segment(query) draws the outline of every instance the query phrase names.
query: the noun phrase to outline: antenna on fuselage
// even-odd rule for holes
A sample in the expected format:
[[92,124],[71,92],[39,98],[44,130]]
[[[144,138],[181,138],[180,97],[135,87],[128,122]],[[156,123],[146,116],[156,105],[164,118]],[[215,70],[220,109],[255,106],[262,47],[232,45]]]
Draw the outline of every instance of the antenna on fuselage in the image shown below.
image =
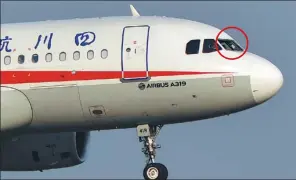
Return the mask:
[[136,17],[140,16],[140,15],[134,7],[133,5],[130,5],[131,12],[134,17]]

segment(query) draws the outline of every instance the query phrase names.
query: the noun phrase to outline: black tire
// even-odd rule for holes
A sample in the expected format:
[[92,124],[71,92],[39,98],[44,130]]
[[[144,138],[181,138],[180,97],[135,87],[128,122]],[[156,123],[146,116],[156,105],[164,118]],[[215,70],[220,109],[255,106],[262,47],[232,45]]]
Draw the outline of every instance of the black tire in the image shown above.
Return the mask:
[[168,171],[167,169],[163,164],[159,163],[153,163],[149,164],[145,167],[143,171],[143,175],[145,180],[167,180],[168,176]]

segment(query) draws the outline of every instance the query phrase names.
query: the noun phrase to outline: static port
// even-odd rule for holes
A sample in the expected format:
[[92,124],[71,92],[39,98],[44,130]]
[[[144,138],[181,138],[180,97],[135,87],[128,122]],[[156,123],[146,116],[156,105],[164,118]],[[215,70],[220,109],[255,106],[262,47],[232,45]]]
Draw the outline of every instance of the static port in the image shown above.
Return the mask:
[[103,114],[103,111],[101,110],[93,110],[92,112],[94,113],[92,114],[99,115]]

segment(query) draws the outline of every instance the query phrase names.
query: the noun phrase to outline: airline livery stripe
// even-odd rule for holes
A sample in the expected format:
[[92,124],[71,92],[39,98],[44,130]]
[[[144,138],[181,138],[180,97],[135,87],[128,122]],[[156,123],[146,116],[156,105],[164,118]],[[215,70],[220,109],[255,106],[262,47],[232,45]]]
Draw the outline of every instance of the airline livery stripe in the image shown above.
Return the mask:
[[[12,84],[33,83],[56,82],[77,81],[96,80],[118,79],[122,78],[122,71],[1,71],[1,84]],[[230,72],[202,72],[170,71],[149,71],[149,77],[173,76],[188,75],[216,74],[232,73]],[[146,71],[125,71],[123,75],[127,78],[138,77],[142,77],[146,75]]]

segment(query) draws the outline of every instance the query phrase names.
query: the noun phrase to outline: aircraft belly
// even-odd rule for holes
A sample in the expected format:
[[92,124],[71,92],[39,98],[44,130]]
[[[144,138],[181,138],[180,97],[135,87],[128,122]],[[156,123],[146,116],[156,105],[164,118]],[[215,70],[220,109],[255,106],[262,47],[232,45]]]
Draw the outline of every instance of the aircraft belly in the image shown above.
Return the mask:
[[14,131],[26,127],[31,124],[33,115],[32,108],[30,103],[28,99],[25,95],[25,94],[18,90],[13,88],[7,87],[1,87],[1,124],[0,126],[1,132]]
[[[234,78],[234,85],[231,87],[223,87],[221,77],[192,79],[188,79],[175,81],[153,81],[146,82],[98,85],[81,87],[79,88],[84,116],[95,125],[100,125],[120,128],[121,127],[133,127],[138,124],[147,123],[171,123],[198,120],[200,119],[214,117],[239,111],[252,107],[255,103],[250,84],[250,78],[247,76],[239,76]],[[96,116],[91,112],[97,109],[101,114]]]
[[34,113],[34,119],[31,127],[37,127],[67,129],[72,128],[89,130],[102,129],[109,129],[134,127],[139,124],[147,123],[156,124],[166,124],[198,120],[215,117],[232,113],[247,109],[256,105],[251,88],[249,76],[236,76],[233,80],[233,86],[224,87],[222,77],[187,79],[179,80],[175,81],[171,80],[159,80],[155,81],[126,83],[93,85],[85,86],[76,86],[32,89],[25,92],[29,99],[32,105]]

